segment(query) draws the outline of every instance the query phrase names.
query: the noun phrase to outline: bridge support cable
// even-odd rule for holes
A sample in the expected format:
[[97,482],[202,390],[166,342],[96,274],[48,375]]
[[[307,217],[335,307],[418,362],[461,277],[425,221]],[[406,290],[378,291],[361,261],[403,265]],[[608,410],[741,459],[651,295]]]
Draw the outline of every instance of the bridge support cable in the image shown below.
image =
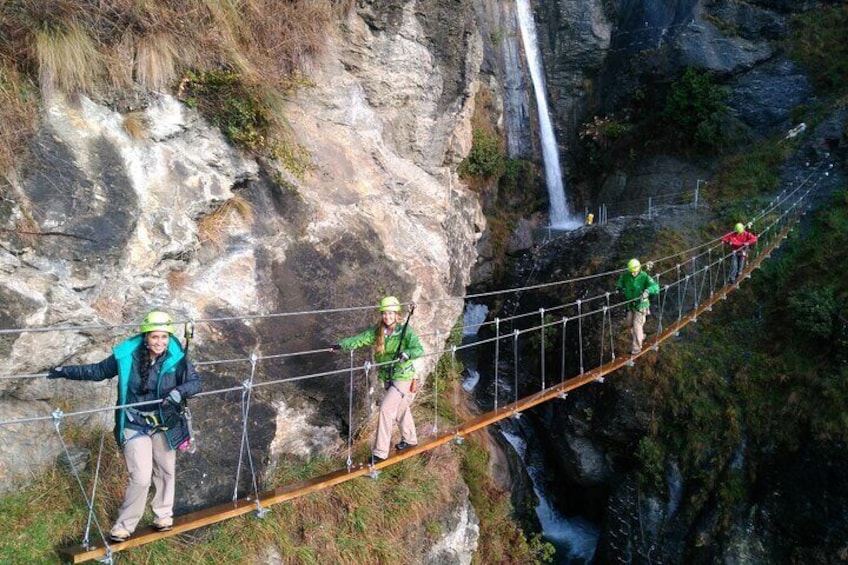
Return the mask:
[[[610,360],[614,360],[616,358],[615,345],[615,340],[612,319],[612,312],[610,311],[608,315],[609,330],[610,348]],[[606,306],[607,310],[611,310],[610,301],[611,293],[607,292],[605,296],[606,298]],[[604,362],[602,357],[601,364]],[[602,340],[603,342],[603,335]]]
[[354,350],[349,350],[349,408],[348,429],[346,466],[349,470],[353,464],[352,456],[353,452],[353,430],[354,426],[353,421],[354,387],[354,373],[355,369],[354,356]]
[[541,375],[541,390],[546,389],[545,358],[545,338],[546,328],[544,315],[545,311],[544,307],[539,309],[540,321],[540,341],[541,357],[540,361]]
[[[604,353],[606,337],[606,327],[609,325],[610,345],[612,358],[615,358],[614,338],[610,311],[608,305],[604,305],[602,308],[601,331],[599,353],[599,365],[603,365],[604,361]],[[608,319],[609,320],[609,324],[607,324]]]
[[561,359],[560,384],[565,381],[566,371],[566,345],[567,327],[568,317],[563,315],[562,320],[561,343]]
[[[514,371],[513,396],[514,398],[513,405],[518,404],[519,394],[518,388],[519,386],[518,378],[519,372],[519,353],[518,342],[520,334],[520,329],[515,329],[513,333],[513,365]],[[519,413],[514,412],[512,416],[519,417]]]
[[89,538],[89,525],[93,522],[104,545],[104,552],[101,562],[105,563],[112,564],[112,552],[106,536],[94,510],[93,496],[96,491],[96,485],[97,477],[95,477],[95,483],[93,487],[93,493],[91,499],[88,495],[85,487],[78,471],[71,458],[69,449],[61,432],[61,424],[64,414],[59,408],[52,413],[54,426],[58,439],[61,445],[70,470],[81,491],[85,503],[88,509],[88,523],[83,542],[83,547],[92,547]]
[[579,373],[581,374],[585,372],[584,366],[583,343],[583,318],[581,308],[581,300],[578,299],[576,302],[577,309],[578,329],[578,339],[579,361]]
[[371,374],[372,364],[370,359],[363,364],[363,370],[367,391],[368,414],[369,418],[373,415],[373,406],[374,402],[373,398],[374,392],[374,387],[371,380]]
[[494,410],[497,410],[499,405],[499,361],[500,339],[500,320],[497,316],[495,319],[495,324],[496,336],[494,344],[495,345],[494,374]]
[[657,296],[657,302],[659,309],[659,313],[657,316],[657,333],[661,333],[663,326],[663,317],[665,310],[665,304],[668,298],[667,295],[668,286],[663,287],[660,274],[658,274],[656,278],[657,284],[661,290]]
[[[431,429],[431,435],[438,435],[438,419],[439,381],[440,371],[433,371],[433,376],[434,382],[432,387],[434,403],[434,410],[433,425]],[[451,365],[451,374],[453,377],[455,374],[461,384],[461,376],[456,374],[456,370],[454,362],[452,358]],[[441,332],[437,328],[436,333],[436,343],[442,347],[443,343],[441,339]]]
[[85,547],[90,545],[90,531],[92,523],[95,517],[94,512],[94,503],[96,499],[97,488],[102,461],[102,457],[105,445],[105,440],[107,433],[108,425],[108,414],[104,412],[104,420],[107,420],[104,424],[100,439],[97,459],[94,476],[92,480],[92,488],[90,498],[91,503],[89,509],[86,526],[82,543]]
[[261,518],[269,511],[263,507],[259,491],[256,470],[253,460],[249,437],[249,414],[256,369],[257,357],[255,351],[251,356],[251,371],[249,379],[244,381],[241,401],[242,415],[242,436],[233,497],[234,503],[238,498],[238,490],[242,466],[245,455],[247,459],[251,474],[251,480],[255,499],[256,515]]

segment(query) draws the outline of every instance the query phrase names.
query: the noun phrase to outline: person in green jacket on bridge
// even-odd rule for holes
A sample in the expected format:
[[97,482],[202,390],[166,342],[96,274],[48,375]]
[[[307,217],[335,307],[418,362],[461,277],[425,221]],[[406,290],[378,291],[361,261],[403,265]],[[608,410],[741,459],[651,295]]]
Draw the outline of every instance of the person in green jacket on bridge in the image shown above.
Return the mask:
[[381,402],[377,432],[372,451],[372,460],[381,461],[388,457],[394,422],[400,426],[401,439],[395,448],[400,451],[417,445],[417,434],[412,415],[411,406],[416,390],[415,370],[412,361],[423,355],[424,350],[416,333],[408,323],[401,323],[401,304],[395,296],[389,296],[382,299],[379,309],[381,318],[377,323],[359,334],[340,340],[338,344],[333,346],[334,350],[353,350],[361,347],[374,346],[374,358],[379,367],[379,377],[385,388],[385,393]]
[[627,265],[627,272],[622,274],[619,278],[616,285],[618,291],[622,293],[627,301],[627,314],[625,322],[631,331],[631,354],[635,355],[641,352],[644,336],[643,328],[648,314],[650,305],[649,296],[659,293],[659,284],[641,269],[641,265],[637,258],[632,258]]

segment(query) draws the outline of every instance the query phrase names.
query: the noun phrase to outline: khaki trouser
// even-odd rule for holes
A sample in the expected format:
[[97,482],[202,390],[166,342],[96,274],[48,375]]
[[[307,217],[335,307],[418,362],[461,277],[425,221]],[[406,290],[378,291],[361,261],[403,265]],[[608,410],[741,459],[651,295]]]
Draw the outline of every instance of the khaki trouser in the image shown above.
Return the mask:
[[159,522],[167,522],[172,519],[175,494],[176,451],[170,449],[164,433],[156,433],[151,436],[143,434],[139,435],[137,431],[125,429],[124,434],[125,439],[133,438],[123,445],[123,452],[129,475],[129,481],[119,515],[111,531],[123,529],[130,533],[134,531],[143,515],[151,482],[155,490],[151,505],[155,519]]
[[401,435],[401,440],[411,444],[417,444],[417,434],[410,407],[415,395],[408,392],[413,380],[404,380],[400,381],[394,381],[392,385],[387,388],[381,403],[376,436],[372,452],[375,457],[387,458],[390,447],[394,422],[398,423]]
[[647,316],[647,311],[631,311],[633,310],[627,312],[625,324],[630,327],[631,333],[631,353],[637,353],[641,350],[644,338],[644,333],[643,329]]

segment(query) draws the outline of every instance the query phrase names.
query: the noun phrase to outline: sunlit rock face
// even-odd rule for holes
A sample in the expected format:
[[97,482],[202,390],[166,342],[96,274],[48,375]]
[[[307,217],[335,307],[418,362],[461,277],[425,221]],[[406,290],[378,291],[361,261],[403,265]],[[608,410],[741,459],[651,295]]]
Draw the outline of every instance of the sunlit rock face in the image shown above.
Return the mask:
[[[142,109],[143,134],[128,135],[124,116],[106,102],[81,96],[46,99],[40,128],[31,145],[28,165],[14,181],[13,197],[0,208],[0,319],[4,328],[85,326],[79,330],[1,334],[0,374],[39,374],[56,365],[97,362],[137,329],[139,320],[153,307],[172,312],[181,338],[184,321],[198,321],[190,352],[209,390],[229,388],[230,392],[197,398],[191,404],[201,450],[181,458],[178,508],[196,508],[231,498],[243,434],[244,403],[249,397],[249,444],[260,473],[287,457],[307,457],[336,451],[366,422],[375,400],[360,369],[353,382],[352,421],[348,356],[321,352],[306,356],[265,357],[324,348],[376,321],[376,311],[369,308],[319,314],[314,311],[371,306],[388,293],[416,306],[412,322],[429,353],[437,352],[462,309],[462,300],[436,300],[462,295],[476,254],[474,246],[485,225],[475,197],[457,178],[455,168],[471,145],[470,123],[482,58],[482,44],[469,3],[428,2],[438,21],[432,21],[421,11],[376,3],[349,14],[323,60],[316,61],[311,85],[294,94],[285,112],[295,142],[308,151],[311,165],[302,179],[233,147],[197,113],[166,93],[149,94]],[[66,412],[110,406],[116,399],[114,383],[82,383],[32,378],[0,381],[0,404],[5,418],[48,416],[59,405]],[[60,445],[51,420],[0,428],[0,439],[8,449],[28,455],[0,462],[2,490],[55,459]],[[75,418],[73,424],[112,427],[110,411]],[[322,372],[333,373],[319,378],[252,389],[248,385]],[[423,377],[439,358],[434,353],[416,362]],[[242,473],[239,491],[250,487],[250,476]],[[368,353],[358,352],[353,361],[362,365]]]

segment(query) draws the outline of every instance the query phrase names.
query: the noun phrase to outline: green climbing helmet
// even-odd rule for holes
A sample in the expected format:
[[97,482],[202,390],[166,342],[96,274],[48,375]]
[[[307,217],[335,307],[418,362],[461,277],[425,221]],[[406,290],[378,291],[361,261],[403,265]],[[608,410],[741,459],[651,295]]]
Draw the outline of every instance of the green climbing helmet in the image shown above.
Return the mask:
[[401,312],[401,303],[396,297],[392,296],[387,296],[382,299],[380,303],[379,311],[382,312],[390,311],[391,312]]
[[641,269],[641,265],[638,259],[632,258],[634,259],[629,260],[627,264],[627,269],[630,273],[634,273],[640,270]]
[[736,223],[734,228],[736,233],[740,233],[739,234],[743,233],[745,228],[743,223],[739,222],[740,223]]
[[146,315],[141,324],[139,329],[140,333],[146,333],[156,331],[162,331],[173,335],[175,332],[172,319],[170,315],[161,311],[151,311]]

